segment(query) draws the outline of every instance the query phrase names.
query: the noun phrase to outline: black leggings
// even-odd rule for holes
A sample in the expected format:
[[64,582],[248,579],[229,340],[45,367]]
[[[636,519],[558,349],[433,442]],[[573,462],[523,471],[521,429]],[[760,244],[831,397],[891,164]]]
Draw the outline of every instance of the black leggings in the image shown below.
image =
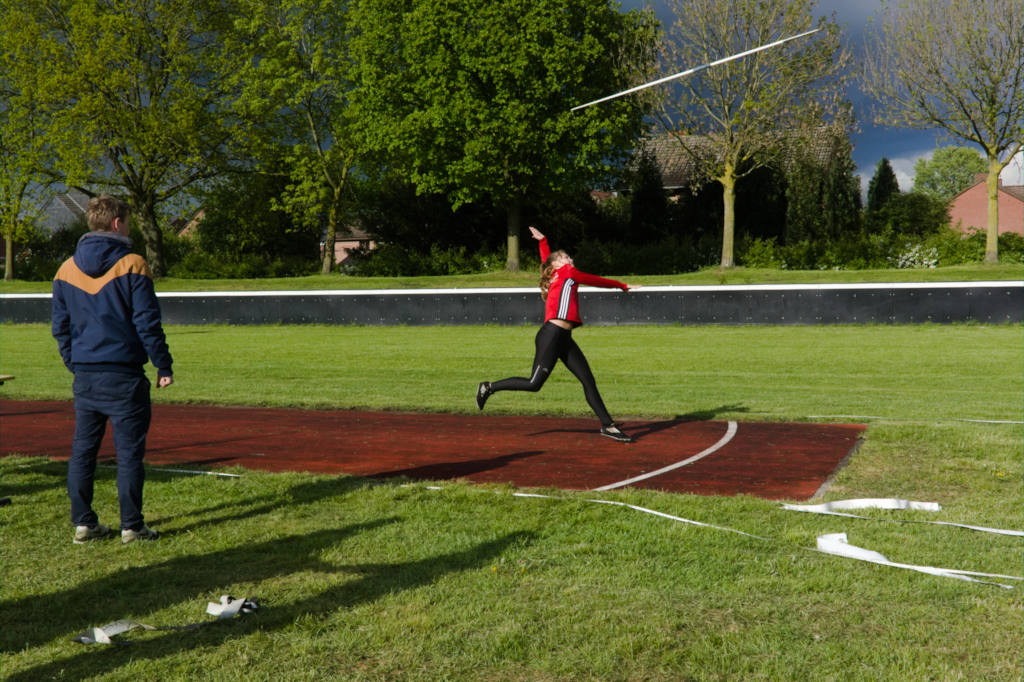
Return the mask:
[[595,380],[585,356],[571,336],[571,331],[547,321],[538,331],[535,340],[536,349],[531,378],[517,377],[508,378],[492,383],[490,387],[492,392],[508,390],[536,392],[540,390],[553,370],[557,361],[561,360],[583,385],[586,400],[604,426],[612,425],[613,421],[607,411],[598,391]]

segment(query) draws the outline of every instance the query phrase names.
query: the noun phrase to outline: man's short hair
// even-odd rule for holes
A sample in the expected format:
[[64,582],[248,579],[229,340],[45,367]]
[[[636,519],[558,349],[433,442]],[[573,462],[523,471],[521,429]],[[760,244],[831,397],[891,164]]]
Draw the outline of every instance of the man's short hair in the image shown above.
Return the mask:
[[126,202],[116,197],[104,194],[93,198],[89,201],[86,212],[87,221],[90,231],[110,231],[114,218],[120,218],[123,222],[128,219],[129,207]]

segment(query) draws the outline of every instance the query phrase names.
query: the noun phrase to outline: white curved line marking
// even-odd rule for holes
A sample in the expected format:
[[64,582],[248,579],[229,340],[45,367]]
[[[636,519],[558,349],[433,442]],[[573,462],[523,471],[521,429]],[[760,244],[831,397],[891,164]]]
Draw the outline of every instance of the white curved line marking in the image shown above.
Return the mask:
[[718,442],[701,452],[689,458],[654,471],[621,481],[593,489],[597,491],[604,491],[629,485],[633,483],[657,476],[693,463],[719,450],[731,441],[736,434],[738,429],[737,421],[729,421],[726,433]]

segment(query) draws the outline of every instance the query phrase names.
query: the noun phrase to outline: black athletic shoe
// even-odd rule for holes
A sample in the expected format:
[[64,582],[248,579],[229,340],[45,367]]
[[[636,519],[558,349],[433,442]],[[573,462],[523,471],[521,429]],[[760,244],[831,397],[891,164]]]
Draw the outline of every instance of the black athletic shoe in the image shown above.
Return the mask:
[[476,395],[476,402],[480,410],[483,410],[486,402],[488,398],[492,393],[489,382],[480,382]]
[[630,443],[633,442],[633,438],[621,431],[615,423],[601,428],[600,433],[602,435],[613,439],[620,442]]

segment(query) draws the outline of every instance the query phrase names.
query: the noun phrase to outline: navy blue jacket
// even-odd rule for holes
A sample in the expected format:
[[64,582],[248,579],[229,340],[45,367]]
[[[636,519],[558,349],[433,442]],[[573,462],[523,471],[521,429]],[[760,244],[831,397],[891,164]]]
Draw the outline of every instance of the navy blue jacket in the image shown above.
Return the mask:
[[131,252],[131,240],[114,232],[89,232],[80,239],[74,255],[62,264],[53,281],[52,314],[52,334],[58,342],[61,357],[70,371],[95,370],[141,372],[148,356],[161,376],[172,376],[172,361],[161,322],[161,313],[154,289],[152,275],[144,258]]

